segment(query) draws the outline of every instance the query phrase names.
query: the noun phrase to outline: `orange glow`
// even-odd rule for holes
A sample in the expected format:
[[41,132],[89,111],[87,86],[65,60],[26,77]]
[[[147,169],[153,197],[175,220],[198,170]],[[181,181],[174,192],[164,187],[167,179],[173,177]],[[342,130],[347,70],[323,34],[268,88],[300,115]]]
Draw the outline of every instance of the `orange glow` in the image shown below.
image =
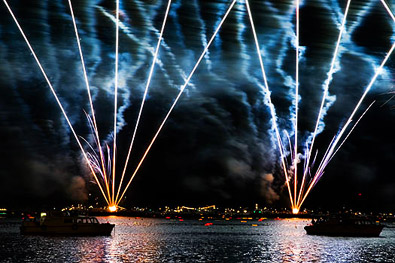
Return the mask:
[[297,208],[293,208],[292,211],[293,214],[298,214],[299,213],[299,209]]
[[119,208],[115,205],[110,205],[109,207],[108,205],[108,210],[111,212],[116,212],[118,209]]

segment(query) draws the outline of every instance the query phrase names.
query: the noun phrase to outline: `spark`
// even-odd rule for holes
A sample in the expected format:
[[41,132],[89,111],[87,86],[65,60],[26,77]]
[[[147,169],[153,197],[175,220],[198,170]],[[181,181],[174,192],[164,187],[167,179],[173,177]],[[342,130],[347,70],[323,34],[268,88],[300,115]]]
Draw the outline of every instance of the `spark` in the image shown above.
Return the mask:
[[292,205],[296,205],[297,195],[297,177],[298,155],[298,151],[297,153],[298,145],[298,112],[299,90],[299,0],[296,0],[296,55],[296,63],[295,84],[295,114],[294,135],[294,162],[293,160],[294,166],[294,204]]
[[63,106],[58,97],[48,77],[37,56],[34,50],[26,36],[23,30],[13,12],[6,0],[3,1],[12,17],[20,32],[32,54],[44,77],[58,105],[61,110],[64,117],[82,153],[95,180],[98,185],[101,192],[103,196],[107,203],[109,202],[98,179],[86,153],[73,127]]
[[285,175],[287,188],[290,196],[291,203],[293,206],[293,200],[291,190],[289,183],[289,178],[286,166],[284,150],[282,141],[279,133],[277,124],[276,119],[276,115],[274,106],[272,103],[270,95],[271,93],[268,84],[261,53],[260,50],[257,36],[248,0],[245,1],[247,9],[252,30],[254,36],[255,44],[261,68],[262,75],[265,86],[264,93],[268,101],[272,120],[272,125],[275,131],[277,142],[280,153],[282,163],[282,167]]
[[137,166],[128,183],[120,197],[116,203],[119,204],[135,176],[142,164],[159,134],[178,101],[193,75],[201,61],[204,57],[212,43],[214,39],[218,33],[222,25],[228,16],[233,7],[238,0],[233,0],[217,28],[216,29],[210,40],[207,44],[202,53],[188,77],[184,84],[182,85],[180,90],[176,98],[173,103],[164,119],[158,129]]
[[85,65],[84,58],[81,45],[80,43],[80,39],[76,23],[74,14],[71,0],[68,0],[69,5],[73,23],[75,34],[79,51],[82,66],[84,78],[87,90],[90,107],[92,116],[92,119],[88,118],[88,121],[92,120],[92,125],[98,150],[99,150],[101,163],[103,174],[105,184],[108,196],[109,198],[110,196],[106,170],[104,166],[104,158],[99,136],[96,119],[95,114],[95,112],[92,99],[89,82]]
[[115,181],[116,159],[116,152],[117,130],[117,104],[118,98],[117,100],[118,94],[118,64],[119,42],[119,0],[116,0],[116,32],[115,53],[115,67],[114,88],[114,133],[113,144],[112,175],[112,203],[115,203],[114,194],[115,196]]

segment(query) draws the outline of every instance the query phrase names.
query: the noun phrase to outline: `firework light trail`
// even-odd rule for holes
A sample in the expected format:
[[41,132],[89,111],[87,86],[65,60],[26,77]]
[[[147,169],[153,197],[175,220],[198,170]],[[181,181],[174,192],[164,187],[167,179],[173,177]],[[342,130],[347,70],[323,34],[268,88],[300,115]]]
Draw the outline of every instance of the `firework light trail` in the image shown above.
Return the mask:
[[248,13],[252,31],[253,32],[255,44],[260,64],[262,75],[264,82],[264,92],[265,96],[268,101],[268,103],[270,110],[272,122],[272,126],[274,127],[275,132],[277,141],[277,145],[280,152],[281,161],[284,174],[286,178],[286,183],[292,207],[293,206],[293,202],[291,190],[290,186],[290,182],[288,174],[283,145],[277,124],[277,120],[274,106],[271,100],[270,92],[267,79],[261,54],[260,50],[257,36],[252,16],[248,0],[245,1]]
[[294,213],[298,213],[299,209],[296,207],[297,197],[297,178],[298,154],[298,118],[299,96],[299,0],[296,0],[296,37],[295,41],[296,51],[296,56],[295,61],[296,59],[295,88],[295,109],[294,132],[294,157],[293,161],[294,173],[294,203],[291,202],[292,206],[292,209]]
[[89,82],[85,65],[84,58],[80,42],[80,39],[76,23],[73,9],[72,5],[71,0],[68,0],[69,5],[76,37],[78,47],[84,76],[86,86],[88,95],[92,118],[91,119],[87,113],[88,122],[91,123],[90,127],[93,127],[92,131],[95,136],[95,140],[100,157],[99,156],[100,161],[95,170],[100,172],[102,176],[104,181],[108,199],[110,200],[110,193],[106,170],[105,165],[105,160],[102,148],[98,131],[97,123],[95,115],[95,112],[91,95]]
[[116,0],[116,30],[115,53],[115,66],[114,89],[114,122],[113,141],[112,172],[112,197],[110,206],[110,210],[113,210],[115,206],[114,207],[115,201],[114,197],[115,195],[115,182],[116,160],[116,153],[117,131],[117,113],[118,109],[117,105],[118,99],[118,66],[119,60],[118,62],[119,52],[119,0]]
[[395,22],[395,17],[393,13],[386,2],[384,1],[386,0],[381,0],[382,3],[388,13],[391,17],[394,22]]

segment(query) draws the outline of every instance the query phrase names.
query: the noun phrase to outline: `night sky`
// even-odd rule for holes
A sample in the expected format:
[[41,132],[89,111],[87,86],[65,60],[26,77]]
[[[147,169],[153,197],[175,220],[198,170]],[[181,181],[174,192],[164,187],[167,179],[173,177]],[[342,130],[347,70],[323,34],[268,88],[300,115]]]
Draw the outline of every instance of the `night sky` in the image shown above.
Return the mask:
[[[279,151],[273,143],[270,114],[262,89],[264,84],[244,1],[238,1],[180,99],[127,193],[121,206],[142,205],[249,205],[257,203],[289,208],[289,202],[280,165]],[[25,207],[60,206],[78,202],[93,203],[97,200],[104,205],[104,200],[89,173],[77,144],[49,88],[11,16],[2,1],[0,11],[0,206]],[[368,209],[395,209],[395,99],[389,100],[394,93],[395,59],[393,54],[357,113],[356,119],[372,102],[376,101],[331,162],[304,205],[309,208],[340,208],[344,206]],[[129,178],[176,96],[231,2],[227,0],[176,0],[172,4],[159,55],[127,174]],[[353,0],[351,5],[334,77],[329,89],[330,95],[322,132],[318,135],[314,150],[321,159],[333,137],[345,123],[387,52],[395,40],[395,25],[380,1]],[[89,103],[71,17],[67,1],[53,1],[10,0],[9,3],[37,54],[79,136],[94,143],[84,111],[89,112]],[[121,1],[118,128],[117,174],[121,173],[133,131],[166,8],[167,1],[151,0]],[[300,12],[300,68],[299,151],[303,153],[303,144],[313,131],[322,97],[322,89],[335,47],[346,1],[313,0],[302,1]],[[294,1],[251,1],[251,6],[278,124],[285,142],[285,130],[292,136],[295,66],[295,16]],[[112,143],[114,91],[115,25],[115,1],[74,0],[73,4],[93,97],[99,131],[103,143]],[[395,11],[395,1],[386,0],[391,9]]]

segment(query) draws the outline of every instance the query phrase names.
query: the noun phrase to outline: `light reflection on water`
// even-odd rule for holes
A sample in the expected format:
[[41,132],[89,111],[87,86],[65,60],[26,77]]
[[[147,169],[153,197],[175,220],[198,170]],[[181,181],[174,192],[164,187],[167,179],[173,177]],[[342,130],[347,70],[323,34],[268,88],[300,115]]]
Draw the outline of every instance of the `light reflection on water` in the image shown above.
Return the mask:
[[173,220],[118,217],[101,217],[102,222],[108,221],[116,224],[115,233],[110,237],[55,237],[23,236],[19,235],[18,224],[0,223],[0,262],[395,262],[393,252],[395,248],[395,228],[385,228],[379,238],[354,238],[310,236],[306,235],[303,228],[309,221],[300,219],[253,221],[243,223],[239,221],[211,221],[213,226],[203,226],[205,222],[194,220],[186,220],[182,222]]

